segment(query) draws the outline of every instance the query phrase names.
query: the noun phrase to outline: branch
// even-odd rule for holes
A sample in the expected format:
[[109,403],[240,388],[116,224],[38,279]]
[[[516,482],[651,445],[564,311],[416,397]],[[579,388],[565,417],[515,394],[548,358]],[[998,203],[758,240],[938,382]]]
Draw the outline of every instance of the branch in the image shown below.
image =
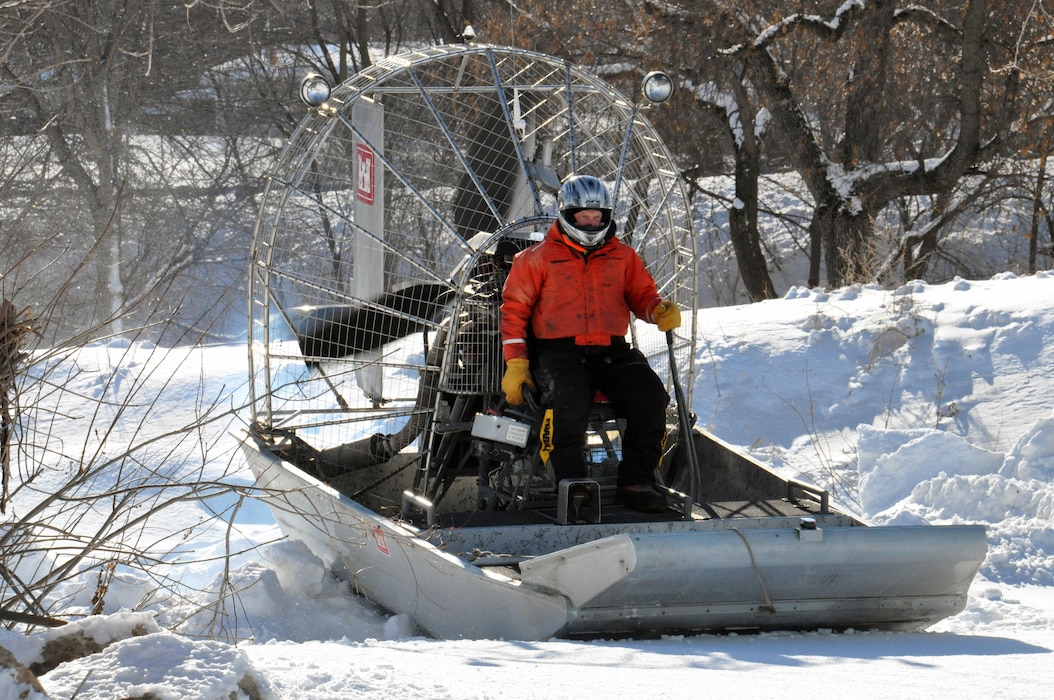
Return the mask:
[[856,14],[866,9],[865,0],[849,0],[840,7],[829,20],[818,15],[797,13],[789,16],[783,20],[764,29],[750,43],[740,44],[719,51],[725,55],[733,55],[740,52],[767,48],[777,40],[798,28],[808,31],[826,39],[837,40],[843,35],[850,23],[849,20],[854,19]]

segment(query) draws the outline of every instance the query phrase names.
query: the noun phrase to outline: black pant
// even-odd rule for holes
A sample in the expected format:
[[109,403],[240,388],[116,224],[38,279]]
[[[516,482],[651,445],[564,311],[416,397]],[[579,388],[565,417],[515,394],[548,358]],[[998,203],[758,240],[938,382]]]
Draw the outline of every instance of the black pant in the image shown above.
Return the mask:
[[556,480],[586,476],[584,456],[585,434],[596,391],[600,390],[609,398],[617,414],[626,424],[622,442],[622,460],[619,466],[618,487],[655,483],[655,472],[659,464],[666,427],[666,409],[669,403],[669,394],[643,354],[624,343],[608,347],[548,346],[544,342],[534,352],[531,371],[542,393],[553,409],[553,448],[549,457]]

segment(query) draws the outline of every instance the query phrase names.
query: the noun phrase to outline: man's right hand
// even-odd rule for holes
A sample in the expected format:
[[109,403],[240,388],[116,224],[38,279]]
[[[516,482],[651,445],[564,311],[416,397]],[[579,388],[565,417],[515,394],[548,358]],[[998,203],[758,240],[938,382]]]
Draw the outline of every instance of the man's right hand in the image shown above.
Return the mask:
[[529,362],[527,358],[512,358],[506,362],[506,369],[501,384],[507,403],[514,405],[523,404],[523,385],[527,386],[533,391],[536,387],[529,370]]

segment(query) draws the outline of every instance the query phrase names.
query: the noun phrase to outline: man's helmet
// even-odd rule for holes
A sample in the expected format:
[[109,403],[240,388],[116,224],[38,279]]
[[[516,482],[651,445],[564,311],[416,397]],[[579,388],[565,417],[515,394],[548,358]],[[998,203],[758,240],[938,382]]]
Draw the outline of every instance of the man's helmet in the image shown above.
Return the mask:
[[[563,182],[559,190],[558,199],[558,219],[563,232],[576,242],[588,248],[596,247],[604,242],[612,223],[612,201],[608,188],[599,178],[586,175],[572,175]],[[602,215],[602,223],[598,227],[584,226],[576,223],[574,216],[577,212],[588,209],[599,210]]]

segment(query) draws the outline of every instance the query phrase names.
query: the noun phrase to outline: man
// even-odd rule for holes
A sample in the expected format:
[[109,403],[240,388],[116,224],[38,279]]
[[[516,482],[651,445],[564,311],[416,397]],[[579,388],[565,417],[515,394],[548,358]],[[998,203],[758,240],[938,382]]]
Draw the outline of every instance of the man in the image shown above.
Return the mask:
[[517,254],[503,289],[500,328],[506,369],[501,386],[509,404],[521,404],[524,385],[536,390],[535,378],[550,398],[553,412],[553,448],[549,457],[556,480],[586,477],[583,449],[588,420],[596,390],[604,392],[626,424],[616,495],[624,505],[643,512],[659,512],[665,508],[665,499],[656,489],[655,473],[661,456],[669,394],[643,355],[625,341],[631,315],[657,324],[663,333],[680,325],[679,308],[659,295],[654,281],[635,251],[615,237],[611,195],[603,182],[593,176],[575,175],[566,179],[558,192],[558,215],[543,241]]

